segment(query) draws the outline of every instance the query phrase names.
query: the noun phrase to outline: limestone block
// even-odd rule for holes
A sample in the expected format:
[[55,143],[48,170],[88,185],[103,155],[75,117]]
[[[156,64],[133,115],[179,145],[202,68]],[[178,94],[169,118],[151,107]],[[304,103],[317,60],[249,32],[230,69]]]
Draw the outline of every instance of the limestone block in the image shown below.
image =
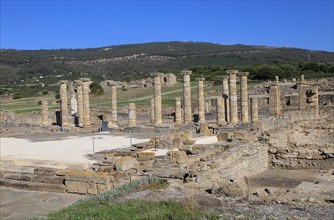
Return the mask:
[[186,140],[182,143],[185,145],[194,145],[195,144],[195,140],[189,139]]
[[181,148],[183,145],[184,140],[185,142],[185,138],[180,136],[178,136],[174,138],[173,145],[174,148]]
[[217,135],[218,142],[219,141],[229,141],[231,140],[233,136],[233,132],[223,132]]
[[50,176],[54,176],[56,172],[56,170],[52,168],[42,167],[38,167],[34,169],[34,174],[37,175]]
[[172,163],[183,164],[187,162],[188,158],[186,152],[182,151],[168,151],[167,155],[168,155],[170,160]]
[[97,184],[93,183],[86,183],[87,193],[89,194],[93,194],[93,195],[98,193],[97,186]]
[[208,125],[201,125],[200,130],[200,134],[203,135],[207,136],[212,135],[213,135],[213,130],[211,129],[209,129]]
[[69,180],[69,181],[73,181],[91,183],[98,183],[107,184],[114,180],[113,179],[108,173],[104,172],[87,171],[73,170],[71,171],[69,171],[65,176],[65,182]]
[[113,184],[97,184],[97,189],[98,193],[101,193],[109,191],[113,188],[112,185]]
[[138,152],[136,155],[137,160],[140,161],[145,161],[150,160],[154,158],[155,158],[155,153],[153,152]]
[[236,139],[247,140],[248,138],[248,131],[242,130],[236,130],[238,131],[234,131],[234,136]]
[[35,175],[34,177],[33,175],[32,181],[35,182],[47,183],[58,184],[64,184],[65,179],[64,177],[52,176],[41,176]]
[[65,182],[65,186],[66,192],[72,193],[87,194],[86,183],[84,182],[79,182],[67,180]]
[[214,194],[222,195],[225,195],[230,197],[234,197],[247,198],[248,196],[248,187],[244,180],[243,179],[240,179],[236,180],[225,180],[220,182],[216,182],[213,186],[212,191]]
[[126,157],[121,157],[117,159],[116,164],[116,170],[119,171],[124,171],[129,170],[135,168],[137,168],[139,164],[137,160],[135,158],[128,156],[124,156]]

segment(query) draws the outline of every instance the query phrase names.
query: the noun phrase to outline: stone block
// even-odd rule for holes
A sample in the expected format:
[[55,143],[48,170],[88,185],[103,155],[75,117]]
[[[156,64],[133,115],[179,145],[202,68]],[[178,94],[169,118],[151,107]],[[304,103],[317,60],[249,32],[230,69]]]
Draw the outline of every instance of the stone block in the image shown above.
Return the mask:
[[84,182],[79,182],[67,180],[65,182],[65,188],[66,192],[72,193],[87,194],[87,192],[86,183]]
[[0,177],[3,177],[5,173],[3,170],[0,170]]
[[27,181],[31,182],[33,178],[33,175],[31,174],[14,173],[13,173],[6,173],[2,176],[7,179],[18,180],[23,181]]
[[185,145],[194,145],[195,144],[195,140],[189,139],[186,140],[182,143]]
[[116,170],[119,171],[125,171],[130,169],[137,168],[139,164],[137,160],[135,158],[128,156],[124,156],[126,157],[121,157],[117,159],[116,164]]
[[56,169],[44,167],[38,167],[34,169],[34,173],[35,175],[46,176],[54,176],[56,172]]
[[209,129],[208,125],[204,124],[205,125],[201,125],[200,130],[200,134],[206,136],[214,135],[213,134],[213,129]]
[[58,184],[64,184],[65,180],[65,178],[64,177],[52,176],[40,176],[34,175],[32,179],[33,182],[47,183]]
[[182,151],[168,151],[167,155],[169,156],[169,160],[173,163],[182,164],[186,163],[188,159],[186,152]]
[[233,132],[221,132],[223,133],[219,133],[217,136],[218,141],[229,141],[231,140],[233,136]]
[[154,158],[155,158],[155,153],[153,152],[138,152],[136,155],[137,160],[140,161],[145,161],[150,160]]
[[108,173],[104,172],[87,171],[73,170],[74,171],[69,171],[65,176],[66,181],[73,181],[89,183],[98,183],[107,184],[114,179]]
[[248,131],[244,130],[238,130],[234,131],[234,138],[243,140],[247,140],[248,138]]
[[236,180],[225,180],[214,184],[212,191],[214,194],[223,195],[231,197],[247,198],[248,196],[248,186],[245,182],[244,180],[240,179]]
[[174,139],[173,143],[173,147],[176,148],[181,148],[183,145],[183,141],[184,143],[185,138],[180,136],[176,136]]
[[97,184],[93,183],[86,183],[87,192],[88,194],[92,194],[94,195],[98,193]]
[[97,187],[98,193],[101,193],[109,191],[113,188],[112,185],[113,184],[97,184]]

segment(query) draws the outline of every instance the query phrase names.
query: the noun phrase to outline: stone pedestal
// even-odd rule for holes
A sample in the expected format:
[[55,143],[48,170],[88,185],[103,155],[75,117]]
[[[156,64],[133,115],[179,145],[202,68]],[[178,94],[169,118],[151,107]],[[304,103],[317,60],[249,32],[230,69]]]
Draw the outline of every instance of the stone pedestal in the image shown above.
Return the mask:
[[61,113],[62,127],[65,127],[69,125],[69,118],[68,103],[68,94],[67,89],[68,81],[66,80],[61,80],[60,83],[60,93],[61,109]]
[[230,123],[230,115],[229,94],[228,77],[226,76],[227,77],[223,77],[223,94],[225,110],[225,118],[226,122]]
[[49,124],[48,113],[48,101],[46,100],[42,100],[42,124],[46,126],[50,125]]
[[90,116],[89,99],[89,91],[90,79],[88,78],[82,78],[81,81],[82,81],[83,99],[83,127],[86,128],[90,127]]
[[220,96],[219,95],[216,99],[217,104],[216,109],[217,107],[216,113],[217,111],[217,124],[220,125],[225,125],[226,123],[225,119],[224,102],[222,97]]
[[241,72],[240,74],[241,80],[240,78],[241,100],[241,122],[243,123],[247,123],[249,122],[249,118],[248,113],[249,112],[248,107],[248,91],[247,78],[249,74],[248,72]]
[[227,74],[229,74],[229,91],[230,109],[230,123],[234,125],[238,123],[238,116],[237,91],[236,80],[236,76],[238,72],[238,70],[226,70]]
[[281,113],[280,98],[280,89],[278,85],[276,84],[270,86],[269,95],[269,107],[270,115],[277,118],[278,117],[279,117]]
[[252,97],[251,100],[251,121],[253,122],[257,122],[258,120],[258,98],[256,97]]
[[82,127],[83,125],[83,111],[84,113],[83,106],[83,98],[82,83],[78,85],[77,88],[78,105],[78,109],[79,121],[79,127]]
[[191,99],[191,93],[190,80],[190,76],[192,72],[188,70],[185,70],[180,73],[183,75],[183,90],[184,108],[184,122],[185,124],[190,123],[192,122],[192,118]]
[[129,103],[128,110],[128,126],[131,127],[135,127],[136,125],[136,108],[135,103]]
[[182,116],[181,103],[181,99],[180,97],[176,97],[175,100],[175,123],[178,124],[182,123]]
[[204,78],[199,78],[198,81],[198,112],[199,122],[201,123],[205,123],[205,108],[204,91],[204,81],[203,83]]
[[150,100],[150,122],[153,123],[155,122],[155,116],[154,109],[155,107],[154,102],[154,98],[153,96]]
[[116,124],[117,122],[117,92],[116,94],[117,89],[116,86],[112,86],[111,91],[112,95],[111,97],[111,101],[112,107],[111,105],[112,116],[112,120],[113,124]]
[[155,125],[161,125],[162,123],[162,106],[161,91],[161,76],[159,75],[154,77],[154,115]]

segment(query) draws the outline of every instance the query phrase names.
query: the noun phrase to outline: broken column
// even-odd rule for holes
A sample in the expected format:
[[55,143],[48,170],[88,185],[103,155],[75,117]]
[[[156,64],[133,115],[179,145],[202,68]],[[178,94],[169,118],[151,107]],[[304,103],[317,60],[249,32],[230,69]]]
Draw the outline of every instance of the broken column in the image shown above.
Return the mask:
[[228,81],[228,77],[226,76],[227,77],[223,77],[223,95],[224,99],[223,102],[224,100],[225,114],[225,118],[226,122],[230,122],[229,99],[229,90]]
[[181,99],[180,97],[176,97],[175,100],[175,123],[180,124],[182,121],[182,116],[181,103]]
[[279,84],[279,76],[275,76],[276,84]]
[[269,91],[269,107],[270,115],[276,117],[276,118],[280,116],[281,112],[280,99],[280,90],[279,85],[275,84],[273,85],[271,85]]
[[242,72],[240,73],[241,79],[240,87],[241,93],[241,122],[244,123],[245,123],[249,122],[248,111],[248,91],[247,78],[249,74],[248,72]]
[[128,125],[129,127],[133,127],[136,126],[136,108],[135,103],[129,103],[128,110]]
[[230,120],[231,124],[235,124],[234,125],[238,123],[238,115],[237,98],[237,94],[236,79],[236,75],[238,72],[238,70],[226,70],[227,74],[229,74],[229,91],[230,109]]
[[78,103],[78,107],[79,123],[79,127],[82,127],[83,123],[83,111],[84,113],[83,106],[83,95],[82,86],[82,82],[81,82],[77,85],[77,89]]
[[154,115],[155,125],[161,125],[162,123],[162,106],[161,91],[161,76],[159,75],[154,77]]
[[191,91],[190,80],[190,76],[192,72],[188,70],[185,70],[180,73],[183,75],[183,90],[184,108],[184,123],[190,123],[192,122],[192,118],[191,101]]
[[216,105],[217,119],[217,124],[220,125],[225,125],[226,123],[225,119],[224,102],[222,97],[220,96],[219,95],[216,99],[216,103],[217,107]]
[[155,119],[154,120],[155,116],[154,109],[155,107],[154,102],[154,98],[153,96],[150,100],[150,107],[151,105],[150,110],[150,122],[153,123],[154,123]]
[[305,80],[304,75],[305,74],[301,74],[300,77],[301,84],[302,82],[303,84]]
[[203,83],[204,78],[199,78],[197,79],[198,81],[198,112],[199,122],[201,123],[205,123],[205,108],[204,91],[204,81]]
[[50,125],[49,124],[48,115],[48,101],[46,100],[42,100],[42,124],[46,126]]
[[258,98],[256,97],[252,97],[251,100],[251,121],[253,122],[257,122],[258,120]]
[[82,78],[81,81],[82,81],[83,99],[83,127],[87,127],[86,128],[90,127],[90,116],[89,99],[89,89],[90,79],[88,78]]
[[116,86],[112,86],[111,91],[112,92],[111,101],[112,107],[111,105],[112,116],[112,120],[113,124],[116,124],[117,122],[117,97],[116,88],[117,90]]
[[60,93],[61,111],[61,115],[62,127],[67,126],[69,125],[68,120],[69,120],[68,117],[69,112],[68,111],[68,96],[67,87],[68,81],[66,80],[61,80],[60,83]]

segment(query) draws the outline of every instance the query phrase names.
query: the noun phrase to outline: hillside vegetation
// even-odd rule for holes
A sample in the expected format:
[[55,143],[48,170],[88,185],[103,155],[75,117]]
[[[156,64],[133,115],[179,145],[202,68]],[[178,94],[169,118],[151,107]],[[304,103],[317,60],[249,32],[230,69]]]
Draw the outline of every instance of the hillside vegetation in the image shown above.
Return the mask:
[[325,74],[334,72],[334,52],[314,51],[292,48],[240,45],[226,45],[198,42],[157,42],[152,43],[124,45],[87,49],[32,50],[0,50],[0,76],[1,86],[0,93],[11,93],[17,98],[35,95],[39,92],[56,90],[57,86],[53,84],[62,79],[77,79],[81,77],[88,77],[97,82],[107,79],[127,81],[148,77],[154,71],[179,73],[182,69],[190,68],[194,73],[193,77],[204,76],[211,80],[217,76],[223,74],[226,69],[234,68],[251,72],[251,77],[259,79],[271,78],[275,75],[288,78],[296,75],[303,71],[308,75],[315,73]]

